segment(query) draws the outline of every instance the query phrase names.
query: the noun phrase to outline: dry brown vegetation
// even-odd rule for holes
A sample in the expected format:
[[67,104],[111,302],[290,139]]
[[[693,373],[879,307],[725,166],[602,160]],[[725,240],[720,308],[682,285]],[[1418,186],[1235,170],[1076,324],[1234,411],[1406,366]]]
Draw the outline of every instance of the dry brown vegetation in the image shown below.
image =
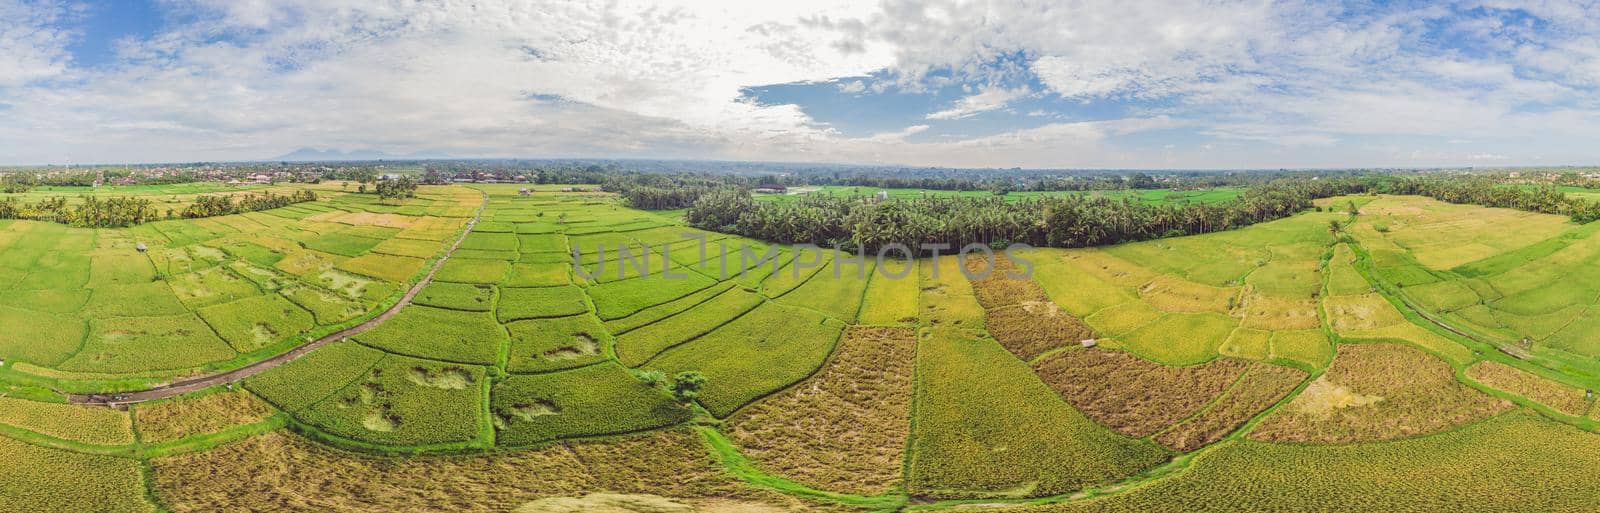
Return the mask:
[[1584,390],[1562,384],[1512,367],[1498,362],[1483,361],[1467,369],[1467,376],[1485,385],[1513,393],[1543,404],[1568,415],[1583,416],[1591,407]]
[[381,458],[338,451],[279,432],[256,437],[204,452],[153,460],[153,489],[162,503],[173,513],[222,511],[239,512],[504,512],[536,500],[554,497],[581,497],[595,492],[654,493],[696,504],[715,504],[727,501],[758,502],[780,506],[783,511],[814,511],[813,506],[770,492],[748,488],[716,464],[694,432],[668,431],[623,440],[551,445],[533,450],[477,456],[440,456]]
[[1304,371],[1262,363],[1256,363],[1219,399],[1199,414],[1156,436],[1155,441],[1171,449],[1186,452],[1201,448],[1227,436],[1255,416],[1275,404],[1292,391],[1307,375]]
[[[1093,330],[1081,320],[1066,312],[1050,299],[1041,286],[1029,279],[1013,278],[1005,275],[1009,272],[1017,272],[1015,265],[1001,255],[996,255],[991,273],[986,277],[971,280],[973,291],[980,305],[986,310],[985,325],[990,335],[1011,353],[1028,362],[1051,350],[1075,344],[1082,340],[1095,337]],[[988,264],[984,258],[974,255],[965,260],[966,268],[976,277]]]
[[156,443],[180,439],[188,436],[218,432],[231,427],[261,422],[273,414],[273,410],[262,401],[251,394],[242,390],[232,392],[214,393],[192,398],[183,398],[138,406],[135,411],[136,425],[144,442]]
[[909,328],[857,327],[849,329],[827,367],[821,373],[781,394],[751,406],[730,421],[728,433],[748,457],[767,470],[817,488],[870,495],[885,493],[899,481],[908,426],[915,350],[915,332]]
[[1094,337],[1093,330],[1082,321],[1064,311],[1053,302],[1030,302],[1019,305],[988,310],[985,322],[989,334],[1009,351],[1025,361],[1029,361],[1051,350],[1077,344],[1082,340]]
[[1095,349],[1061,351],[1033,365],[1041,378],[1075,407],[1103,425],[1128,436],[1145,437],[1191,415],[1227,389],[1246,369],[1247,365],[1237,360],[1219,359],[1200,365],[1184,367],[1172,367],[1150,362],[1128,353]]
[[971,254],[965,260],[964,265],[972,277],[981,276],[986,268],[990,271],[987,276],[971,280],[975,294],[979,302],[984,308],[989,309],[1026,303],[1047,303],[1051,300],[1043,288],[1029,278],[1014,278],[1007,275],[1021,271],[1002,254],[996,254],[991,268],[990,261],[979,254]]
[[1432,433],[1507,410],[1512,404],[1474,390],[1457,381],[1452,368],[1443,361],[1410,346],[1388,343],[1342,344],[1328,371],[1296,398],[1262,422],[1250,435],[1253,439],[1285,442],[1344,443],[1386,440]]

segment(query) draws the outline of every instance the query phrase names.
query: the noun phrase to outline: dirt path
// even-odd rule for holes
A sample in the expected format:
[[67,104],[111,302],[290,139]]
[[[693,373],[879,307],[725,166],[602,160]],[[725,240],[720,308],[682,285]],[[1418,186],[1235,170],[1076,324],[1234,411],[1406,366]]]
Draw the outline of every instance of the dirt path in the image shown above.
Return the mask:
[[72,394],[67,397],[71,403],[116,406],[169,398],[204,389],[212,386],[236,382],[261,373],[298,358],[329,343],[359,334],[391,318],[411,302],[421,289],[428,285],[441,267],[453,254],[476,225],[489,202],[486,192],[483,197],[484,202],[464,228],[462,233],[449,249],[430,269],[428,274],[407,290],[397,303],[374,318],[297,347],[285,353],[226,372],[178,381],[139,391],[114,394]]

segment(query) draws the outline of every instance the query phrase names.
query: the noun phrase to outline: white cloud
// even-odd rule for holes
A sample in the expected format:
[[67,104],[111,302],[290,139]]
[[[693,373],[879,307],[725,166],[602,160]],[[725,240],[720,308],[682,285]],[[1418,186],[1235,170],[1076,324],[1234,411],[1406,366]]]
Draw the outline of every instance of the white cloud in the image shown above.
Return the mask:
[[[1485,155],[1556,162],[1594,162],[1593,140],[1600,139],[1600,42],[1600,7],[1556,1],[1508,4],[1489,1],[1417,8],[1318,2],[1131,2],[1107,0],[1043,4],[996,0],[893,0],[779,4],[690,0],[599,3],[507,0],[468,3],[364,2],[349,0],[174,0],[158,4],[184,23],[119,45],[117,65],[93,69],[76,66],[68,52],[78,8],[48,1],[0,1],[0,162],[182,161],[270,157],[300,147],[371,148],[399,153],[425,149],[466,156],[631,156],[843,160],[939,165],[1132,166],[1187,167],[1424,164],[1463,163]],[[904,113],[912,127],[853,138],[798,105],[757,103],[745,96],[746,87],[803,82],[858,101],[879,101],[877,96],[960,88],[968,94],[927,112]],[[1181,128],[1203,137],[1160,152],[1169,141],[1123,136]],[[1541,18],[1539,25],[1498,14],[1509,6]],[[939,137],[928,138],[915,118],[941,121]],[[1447,151],[1452,140],[1473,140],[1473,152]],[[1123,119],[1083,121],[1086,112]]]
[[955,120],[967,118],[981,113],[1003,108],[1011,102],[1026,96],[1030,91],[1026,88],[1009,89],[998,87],[984,87],[978,93],[958,99],[950,108],[927,114],[924,118],[932,120]]
[[70,59],[65,48],[72,34],[53,26],[68,15],[67,8],[53,1],[0,0],[0,88],[22,85],[31,82],[58,76],[65,72]]

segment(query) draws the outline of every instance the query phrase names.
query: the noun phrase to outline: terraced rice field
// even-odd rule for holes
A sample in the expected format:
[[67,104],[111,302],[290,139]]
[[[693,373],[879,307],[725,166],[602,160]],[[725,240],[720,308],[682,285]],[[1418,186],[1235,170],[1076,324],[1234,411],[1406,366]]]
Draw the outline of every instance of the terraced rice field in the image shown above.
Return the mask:
[[[328,185],[317,202],[239,216],[153,223],[123,230],[85,230],[34,222],[0,222],[0,453],[17,466],[0,480],[2,511],[359,511],[872,512],[945,510],[977,503],[989,511],[1424,511],[1583,510],[1594,503],[1589,468],[1600,462],[1585,323],[1600,288],[1584,289],[1592,229],[1536,216],[1404,197],[1332,198],[1323,207],[1360,200],[1360,216],[1329,207],[1234,231],[1086,249],[1020,251],[1034,273],[1002,259],[988,277],[967,276],[986,263],[957,257],[878,263],[694,230],[670,216],[627,208],[609,194],[512,185],[423,187],[418,198],[388,203]],[[119,409],[65,403],[60,392],[115,394],[245,368],[397,306],[371,326],[233,382]],[[400,302],[457,239],[462,243],[407,303]],[[704,378],[695,394],[673,394],[679,376]]]

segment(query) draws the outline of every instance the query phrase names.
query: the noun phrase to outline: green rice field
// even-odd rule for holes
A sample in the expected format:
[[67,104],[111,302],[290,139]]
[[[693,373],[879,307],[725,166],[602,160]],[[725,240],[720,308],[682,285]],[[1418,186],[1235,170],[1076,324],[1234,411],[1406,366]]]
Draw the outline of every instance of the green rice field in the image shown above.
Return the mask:
[[[478,511],[643,513],[985,511],[1581,511],[1593,509],[1600,452],[1600,409],[1589,391],[1600,387],[1600,229],[1544,214],[1451,204],[1409,195],[1318,199],[1317,208],[1240,229],[1099,247],[1021,250],[1032,275],[974,279],[958,256],[864,264],[839,256],[688,228],[675,213],[631,209],[610,193],[513,184],[422,186],[415,198],[386,201],[327,183],[311,186],[321,199],[261,212],[97,230],[31,221],[0,221],[0,461],[0,511]],[[1234,198],[1237,189],[1096,192],[1150,203],[1214,203]],[[186,185],[118,190],[181,202],[221,186]],[[777,256],[763,265],[740,258],[746,247]],[[616,261],[616,248],[628,248],[639,263]],[[830,187],[808,193],[857,194],[857,188]],[[29,198],[79,192],[39,188]],[[923,191],[894,189],[890,197],[919,197]]]

